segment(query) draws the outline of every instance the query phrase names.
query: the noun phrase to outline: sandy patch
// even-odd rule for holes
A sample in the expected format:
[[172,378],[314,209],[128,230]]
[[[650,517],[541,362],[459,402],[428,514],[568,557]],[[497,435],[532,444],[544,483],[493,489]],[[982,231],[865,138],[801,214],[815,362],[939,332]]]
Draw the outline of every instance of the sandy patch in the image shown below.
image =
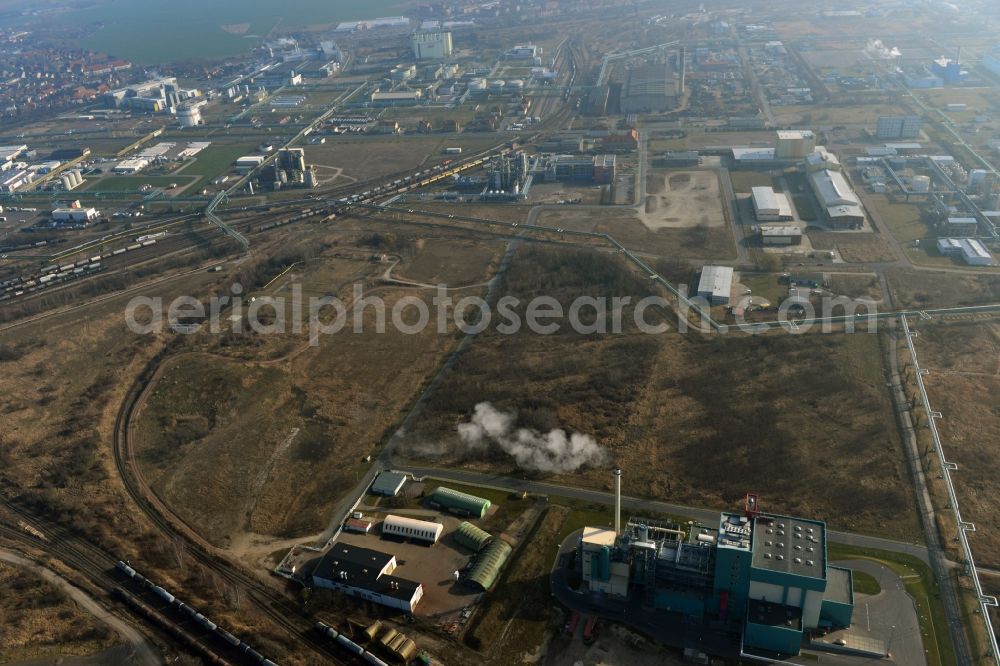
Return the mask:
[[230,34],[237,35],[245,35],[248,31],[250,27],[250,23],[236,23],[232,24],[226,24],[219,26],[222,30]]
[[648,229],[655,230],[666,228],[685,228],[697,226],[720,227],[725,223],[721,200],[717,172],[709,170],[684,172],[653,172],[648,177],[647,194],[644,204],[637,212],[640,220]]

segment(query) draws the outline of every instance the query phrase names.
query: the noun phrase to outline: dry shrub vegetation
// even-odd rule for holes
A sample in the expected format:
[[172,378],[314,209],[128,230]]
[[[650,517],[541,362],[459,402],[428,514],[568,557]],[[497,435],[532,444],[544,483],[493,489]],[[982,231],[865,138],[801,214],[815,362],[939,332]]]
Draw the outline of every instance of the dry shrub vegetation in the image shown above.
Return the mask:
[[91,654],[114,645],[118,639],[114,633],[88,613],[80,610],[63,591],[29,570],[0,562],[0,587],[5,591],[0,597],[0,617],[4,618],[0,631],[0,662],[7,663],[26,660]]
[[[920,324],[915,346],[921,366],[931,371],[924,378],[932,407],[944,415],[937,423],[948,460],[956,462],[959,467],[952,475],[963,518],[976,524],[976,532],[969,537],[977,564],[1000,569],[1000,532],[995,525],[994,512],[1000,497],[1000,483],[995,472],[1000,466],[1000,457],[994,444],[1000,437],[1000,328],[996,322]],[[947,531],[942,531],[943,542],[951,542],[954,535],[953,520]],[[914,394],[917,388],[910,383],[910,389]],[[944,508],[947,500],[938,503]]]
[[[522,474],[502,451],[471,454],[459,445],[454,425],[468,418],[477,402],[490,401],[500,409],[517,411],[518,424],[544,431],[556,426],[593,435],[627,473],[629,493],[679,502],[728,508],[749,490],[761,492],[769,510],[794,512],[828,520],[833,527],[909,537],[917,534],[916,516],[911,506],[912,490],[885,385],[879,338],[869,334],[747,337],[704,337],[673,332],[654,336],[641,333],[627,323],[620,335],[580,335],[567,329],[546,337],[526,331],[508,336],[489,330],[478,337],[432,396],[414,435],[416,443],[402,453],[431,462]],[[649,288],[612,255],[528,247],[519,250],[502,290],[525,300],[536,294],[551,293],[565,303],[577,295],[645,295]],[[608,488],[607,469],[595,469],[555,478],[562,483]]]

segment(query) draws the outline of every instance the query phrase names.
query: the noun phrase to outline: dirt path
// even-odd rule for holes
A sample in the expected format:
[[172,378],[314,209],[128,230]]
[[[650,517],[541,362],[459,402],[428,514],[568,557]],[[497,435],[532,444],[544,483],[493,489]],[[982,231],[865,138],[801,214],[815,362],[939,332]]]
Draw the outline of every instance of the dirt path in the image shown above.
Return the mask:
[[115,632],[129,645],[128,662],[117,662],[138,665],[156,665],[165,663],[140,632],[108,611],[84,591],[76,587],[54,572],[14,553],[0,550],[0,560],[30,570],[61,589],[77,604]]

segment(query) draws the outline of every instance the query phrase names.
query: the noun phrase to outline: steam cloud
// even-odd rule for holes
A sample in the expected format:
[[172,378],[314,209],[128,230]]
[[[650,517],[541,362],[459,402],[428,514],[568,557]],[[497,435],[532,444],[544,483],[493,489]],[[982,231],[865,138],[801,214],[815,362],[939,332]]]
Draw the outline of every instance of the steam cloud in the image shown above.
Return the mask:
[[898,59],[901,55],[900,51],[897,47],[887,48],[881,40],[876,39],[874,40],[869,40],[867,46],[868,51],[875,56],[885,59]]
[[555,473],[573,472],[586,465],[596,465],[606,462],[606,454],[591,436],[579,433],[568,434],[562,429],[554,429],[545,434],[526,428],[514,428],[514,415],[499,411],[488,402],[483,402],[476,405],[471,421],[457,425],[459,437],[469,450],[484,450],[495,445],[513,458],[521,469]]

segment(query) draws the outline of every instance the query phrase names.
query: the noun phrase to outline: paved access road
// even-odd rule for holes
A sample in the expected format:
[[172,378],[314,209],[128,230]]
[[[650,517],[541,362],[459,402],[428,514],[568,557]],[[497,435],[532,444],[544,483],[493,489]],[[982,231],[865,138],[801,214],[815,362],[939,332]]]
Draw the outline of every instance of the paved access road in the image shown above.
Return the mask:
[[[429,477],[468,485],[492,487],[505,490],[566,497],[576,500],[614,506],[614,497],[612,493],[492,474],[486,474],[465,470],[457,470],[428,467],[418,467],[395,464],[392,469],[406,472],[418,477]],[[622,509],[684,516],[707,525],[717,525],[720,509],[700,508],[665,502],[631,497],[622,495]],[[861,547],[874,548],[911,555],[929,564],[928,550],[925,546],[873,536],[828,530],[829,541]]]

